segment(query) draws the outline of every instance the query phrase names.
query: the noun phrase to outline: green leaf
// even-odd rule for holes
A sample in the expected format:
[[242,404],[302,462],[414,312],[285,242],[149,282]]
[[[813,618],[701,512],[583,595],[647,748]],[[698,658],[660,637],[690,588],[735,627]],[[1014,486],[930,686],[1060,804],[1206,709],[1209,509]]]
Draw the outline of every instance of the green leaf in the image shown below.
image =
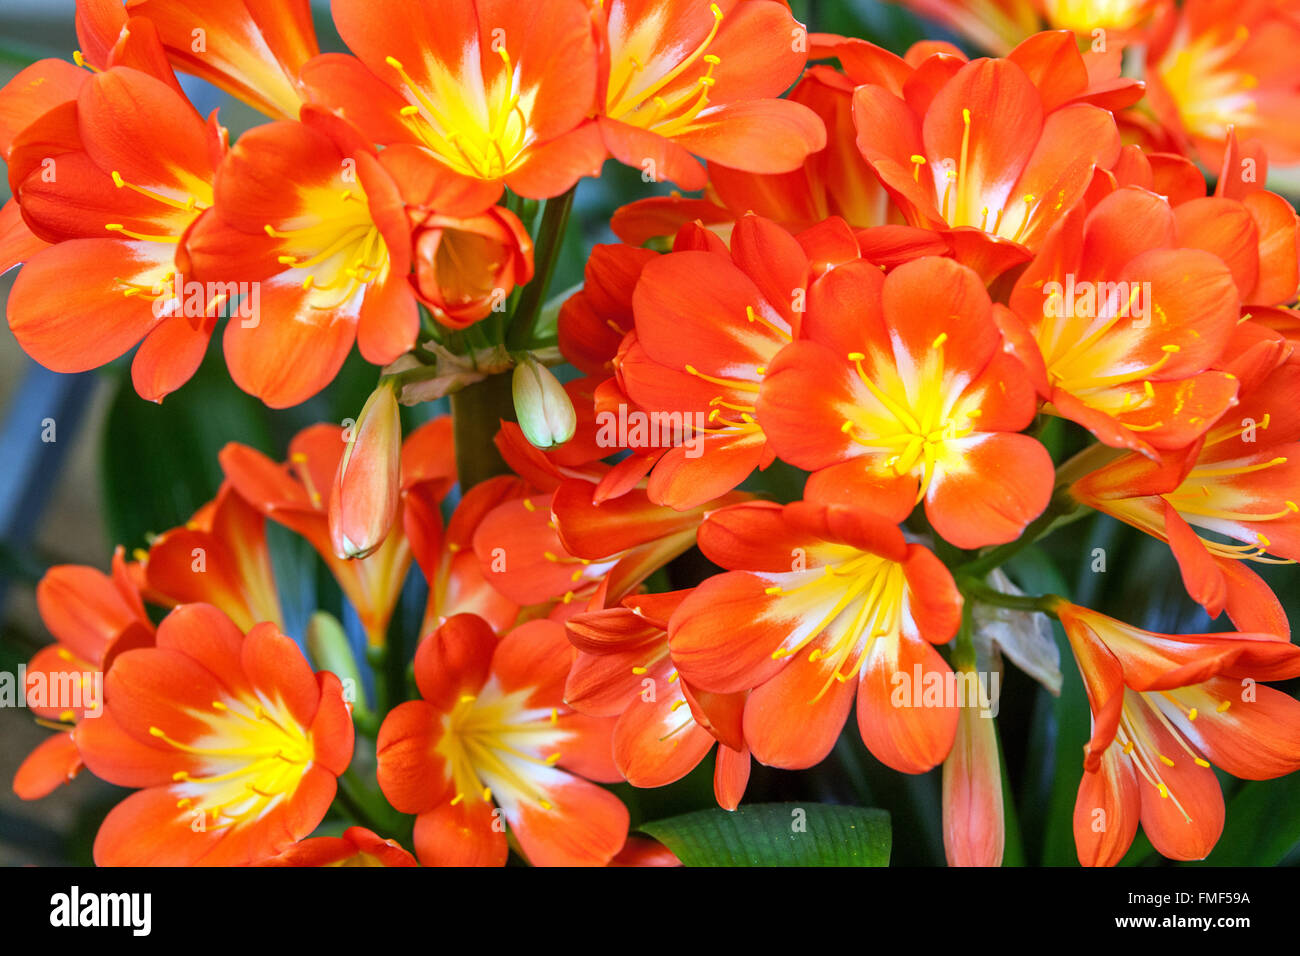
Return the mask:
[[687,866],[888,866],[891,847],[890,817],[884,810],[822,804],[777,803],[748,805],[731,812],[713,808],[643,825],[641,829],[668,847]]
[[1225,829],[1215,848],[1205,860],[1189,865],[1235,866],[1272,866],[1281,863],[1300,843],[1300,774],[1293,774],[1280,779],[1245,783],[1227,805]]
[[238,441],[274,454],[268,410],[256,399],[240,391],[229,379],[217,343],[193,379],[158,405],[141,399],[135,392],[128,374],[122,377],[109,411],[104,434],[101,471],[110,540],[131,547],[144,546],[147,535],[184,524],[200,506],[215,497],[223,477],[216,455],[227,442]]

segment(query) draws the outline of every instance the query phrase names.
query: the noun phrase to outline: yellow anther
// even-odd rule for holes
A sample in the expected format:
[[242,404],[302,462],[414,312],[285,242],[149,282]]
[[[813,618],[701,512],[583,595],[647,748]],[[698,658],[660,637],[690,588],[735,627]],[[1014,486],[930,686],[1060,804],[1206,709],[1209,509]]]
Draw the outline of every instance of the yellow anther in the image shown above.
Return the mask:
[[947,340],[948,336],[946,332],[942,332],[932,341],[932,348],[937,349],[941,347]]

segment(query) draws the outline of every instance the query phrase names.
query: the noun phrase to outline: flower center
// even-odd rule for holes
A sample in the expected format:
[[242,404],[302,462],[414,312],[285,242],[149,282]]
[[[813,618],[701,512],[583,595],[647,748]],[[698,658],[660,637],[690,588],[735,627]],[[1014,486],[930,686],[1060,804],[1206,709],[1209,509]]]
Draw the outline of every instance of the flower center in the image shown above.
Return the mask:
[[[399,111],[406,120],[419,119],[414,127],[424,143],[449,167],[466,175],[485,180],[499,179],[519,168],[532,137],[519,70],[503,44],[494,47],[502,62],[502,68],[491,83],[482,80],[476,84],[454,75],[437,63],[425,63],[431,74],[426,85],[414,80],[400,61],[390,55],[385,62],[399,74],[408,104]],[[478,95],[470,95],[474,86],[479,86]]]
[[814,641],[820,644],[809,652],[808,661],[831,660],[830,676],[809,703],[818,701],[835,681],[846,682],[856,677],[878,638],[897,640],[901,621],[906,582],[901,563],[845,546],[831,546],[836,551],[843,551],[844,557],[815,569],[759,576],[774,583],[765,592],[793,600],[800,608],[800,624],[771,656],[776,660],[796,655]]
[[840,428],[855,443],[880,456],[880,467],[899,476],[910,473],[918,474],[919,486],[916,501],[922,500],[940,462],[945,443],[964,438],[972,433],[982,411],[959,401],[965,379],[946,376],[942,350],[948,335],[941,333],[931,344],[931,356],[915,377],[918,386],[910,390],[903,376],[889,363],[876,362],[870,375],[864,366],[869,356],[860,352],[850,353],[848,357],[854,364],[861,383],[878,404],[874,407],[859,406]]
[[546,785],[562,755],[556,747],[569,735],[558,727],[558,710],[527,706],[533,687],[506,693],[492,678],[477,695],[464,694],[443,720],[443,733],[435,749],[447,762],[455,790],[452,805],[473,797],[507,806],[529,800],[547,811],[553,807],[546,798]]
[[311,225],[293,229],[281,229],[267,223],[264,228],[267,235],[282,242],[284,251],[276,257],[289,276],[313,293],[309,301],[310,308],[321,310],[334,310],[345,304],[358,292],[385,272],[389,261],[387,247],[377,227],[370,216],[367,201],[350,188],[330,197]]
[[211,731],[187,743],[174,739],[159,727],[151,726],[148,733],[182,753],[200,758],[201,774],[181,769],[172,776],[183,796],[177,803],[177,808],[203,812],[206,829],[224,828],[261,817],[267,810],[292,795],[314,759],[314,745],[308,733],[299,726],[282,702],[269,707],[261,701],[230,698],[212,703],[212,713],[195,715],[206,722]]
[[[612,59],[606,102],[606,114],[612,118],[668,136],[686,131],[709,103],[709,93],[716,82],[712,72],[721,61],[719,57],[707,52],[717,35],[725,15],[716,3],[710,5],[714,21],[706,37],[689,53],[669,69],[656,73],[651,59],[655,48],[655,37],[650,25],[625,40],[619,53]],[[666,96],[665,91],[697,63],[703,63],[703,70],[694,83]],[[611,35],[618,33],[617,28],[611,28]]]

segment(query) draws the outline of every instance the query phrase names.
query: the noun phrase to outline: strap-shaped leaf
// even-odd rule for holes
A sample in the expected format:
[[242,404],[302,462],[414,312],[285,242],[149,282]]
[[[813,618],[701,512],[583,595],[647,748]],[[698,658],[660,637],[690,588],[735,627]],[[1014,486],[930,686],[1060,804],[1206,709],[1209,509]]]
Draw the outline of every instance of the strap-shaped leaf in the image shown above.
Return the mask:
[[878,809],[808,803],[778,803],[743,806],[732,813],[719,809],[699,811],[643,825],[641,829],[668,847],[687,866],[888,866],[891,847],[891,832],[888,812]]

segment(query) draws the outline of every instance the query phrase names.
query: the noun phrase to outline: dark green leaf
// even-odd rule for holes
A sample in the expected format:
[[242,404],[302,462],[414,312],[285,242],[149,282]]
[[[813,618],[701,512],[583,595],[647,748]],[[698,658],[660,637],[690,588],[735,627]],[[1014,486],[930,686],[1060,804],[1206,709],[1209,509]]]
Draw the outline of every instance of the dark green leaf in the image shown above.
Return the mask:
[[761,804],[744,806],[732,813],[714,808],[643,825],[641,829],[663,843],[688,866],[887,866],[892,841],[888,814],[883,810],[821,804]]
[[1227,805],[1225,829],[1215,848],[1205,860],[1193,865],[1234,866],[1272,866],[1281,863],[1300,843],[1300,774],[1293,774],[1280,779],[1245,783]]

